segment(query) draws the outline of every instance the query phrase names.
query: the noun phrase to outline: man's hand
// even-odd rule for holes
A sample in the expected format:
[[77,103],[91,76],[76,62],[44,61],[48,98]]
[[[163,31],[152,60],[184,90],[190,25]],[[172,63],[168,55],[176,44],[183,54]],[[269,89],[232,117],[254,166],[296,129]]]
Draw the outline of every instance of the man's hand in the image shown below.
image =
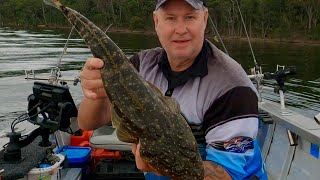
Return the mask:
[[[227,173],[223,167],[218,164],[214,162],[208,161],[203,161],[204,173],[205,173],[204,178],[204,180],[232,180],[232,179],[228,173]],[[136,165],[138,169],[144,172],[150,172],[155,174],[159,176],[162,176],[157,172],[155,172],[148,164],[144,162],[140,155],[140,144],[132,144],[132,153],[134,154],[135,158]]]
[[204,176],[204,180],[232,180],[232,179],[228,173],[227,173],[223,167],[216,163],[211,161],[203,161],[205,177]]
[[82,71],[80,74],[81,84],[83,93],[85,97],[86,98],[94,100],[98,99],[102,99],[107,97],[104,89],[103,83],[101,77],[100,70],[103,66],[104,64],[102,60],[97,58],[89,58],[86,62]]
[[148,164],[144,162],[140,155],[140,144],[132,144],[132,153],[134,154],[135,158],[136,165],[138,169],[144,172],[150,172],[155,174],[159,176],[162,176],[159,173],[154,171]]

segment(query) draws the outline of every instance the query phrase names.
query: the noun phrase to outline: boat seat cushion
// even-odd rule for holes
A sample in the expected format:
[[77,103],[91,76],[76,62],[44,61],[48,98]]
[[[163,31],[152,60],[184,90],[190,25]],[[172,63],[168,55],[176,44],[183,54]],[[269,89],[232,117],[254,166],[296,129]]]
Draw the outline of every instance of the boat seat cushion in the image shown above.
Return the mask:
[[105,125],[95,130],[92,135],[90,139],[90,146],[96,148],[101,148],[109,150],[132,151],[131,150],[131,143],[127,143],[123,142],[118,139],[116,134],[116,130],[113,126],[107,125]]

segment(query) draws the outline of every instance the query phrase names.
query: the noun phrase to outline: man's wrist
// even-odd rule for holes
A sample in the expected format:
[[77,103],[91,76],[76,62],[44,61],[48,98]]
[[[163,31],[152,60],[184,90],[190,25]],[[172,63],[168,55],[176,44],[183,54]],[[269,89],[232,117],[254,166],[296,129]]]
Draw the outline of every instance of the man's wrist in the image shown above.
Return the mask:
[[216,163],[211,161],[203,161],[204,173],[204,180],[232,180],[231,176],[228,173],[223,167]]

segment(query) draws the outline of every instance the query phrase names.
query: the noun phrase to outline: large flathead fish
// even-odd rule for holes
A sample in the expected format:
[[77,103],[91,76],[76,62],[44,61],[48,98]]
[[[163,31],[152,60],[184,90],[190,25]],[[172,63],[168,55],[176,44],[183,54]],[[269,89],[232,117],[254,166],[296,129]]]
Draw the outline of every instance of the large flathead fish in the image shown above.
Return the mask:
[[94,56],[104,61],[104,66],[101,70],[101,74],[106,92],[109,98],[113,108],[112,121],[117,130],[117,134],[119,139],[125,142],[132,143],[140,143],[141,147],[140,152],[143,159],[146,162],[155,170],[163,175],[171,177],[173,179],[203,179],[204,174],[202,162],[195,139],[187,122],[179,112],[179,108],[173,99],[164,96],[150,84],[141,77],[118,46],[101,30],[95,25],[76,11],[64,6],[57,0],[44,0],[45,3],[53,6],[62,11],[66,17],[82,37]]

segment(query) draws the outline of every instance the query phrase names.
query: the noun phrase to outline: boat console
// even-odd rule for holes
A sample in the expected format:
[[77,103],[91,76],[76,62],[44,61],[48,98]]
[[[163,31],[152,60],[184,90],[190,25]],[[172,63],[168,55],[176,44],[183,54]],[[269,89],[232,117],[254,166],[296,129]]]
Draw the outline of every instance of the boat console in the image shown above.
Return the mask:
[[[33,88],[33,93],[28,98],[28,113],[13,121],[11,127],[11,132],[6,135],[11,140],[4,146],[4,150],[0,154],[0,169],[4,169],[4,171],[1,175],[5,178],[21,178],[41,161],[46,155],[45,151],[51,146],[51,143],[48,136],[58,130],[68,132],[70,128],[70,117],[77,117],[77,109],[70,94],[69,90],[67,87],[55,85],[39,82],[35,82]],[[19,123],[26,121],[39,126],[27,135],[22,136],[20,132],[15,132],[15,126]],[[11,167],[19,165],[23,169],[17,174],[16,170]],[[37,137],[41,135],[41,139]]]
[[33,93],[28,98],[29,103],[28,106],[28,114],[30,118],[28,121],[34,124],[36,124],[43,128],[49,129],[54,132],[54,131],[59,130],[67,132],[70,128],[70,117],[77,117],[78,112],[71,95],[68,88],[64,86],[55,85],[39,82],[35,82],[33,88]]

